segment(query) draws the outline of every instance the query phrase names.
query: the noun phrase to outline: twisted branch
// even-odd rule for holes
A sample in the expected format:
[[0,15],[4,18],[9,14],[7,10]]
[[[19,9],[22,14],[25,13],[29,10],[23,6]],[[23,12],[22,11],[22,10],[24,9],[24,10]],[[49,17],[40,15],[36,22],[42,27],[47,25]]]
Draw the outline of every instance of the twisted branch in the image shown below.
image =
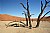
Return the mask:
[[22,4],[24,3],[20,3],[23,7],[23,8],[27,10],[26,7]]

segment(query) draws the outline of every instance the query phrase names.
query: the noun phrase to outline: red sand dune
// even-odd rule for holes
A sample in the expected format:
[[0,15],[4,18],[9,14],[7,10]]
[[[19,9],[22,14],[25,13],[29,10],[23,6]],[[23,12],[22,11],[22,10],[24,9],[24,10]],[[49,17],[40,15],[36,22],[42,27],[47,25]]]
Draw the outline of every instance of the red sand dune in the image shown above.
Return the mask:
[[[0,14],[0,21],[16,21],[14,20],[19,21],[25,21],[25,18],[13,16],[5,14]],[[50,16],[46,17],[45,16],[42,20],[46,21],[50,21]],[[36,18],[32,18],[33,19],[30,19],[34,21],[38,19]]]
[[46,16],[48,17],[44,17],[42,20],[46,21],[50,21],[50,16]]
[[24,22],[25,19],[21,17],[17,17],[5,14],[0,14],[0,21],[16,21],[14,20],[18,21],[22,21],[23,20]]

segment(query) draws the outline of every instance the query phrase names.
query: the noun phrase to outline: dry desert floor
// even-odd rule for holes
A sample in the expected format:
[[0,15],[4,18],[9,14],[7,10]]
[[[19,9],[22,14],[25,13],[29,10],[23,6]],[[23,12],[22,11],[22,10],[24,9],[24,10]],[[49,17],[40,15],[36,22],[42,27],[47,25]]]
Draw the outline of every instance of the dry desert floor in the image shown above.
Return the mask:
[[[0,33],[50,33],[50,23],[46,21],[40,22],[40,26],[37,28],[32,28],[32,29],[21,27],[10,27],[6,28],[5,24],[9,23],[11,21],[0,21]],[[33,23],[32,21],[32,26],[35,26],[36,25],[36,21],[34,21]]]

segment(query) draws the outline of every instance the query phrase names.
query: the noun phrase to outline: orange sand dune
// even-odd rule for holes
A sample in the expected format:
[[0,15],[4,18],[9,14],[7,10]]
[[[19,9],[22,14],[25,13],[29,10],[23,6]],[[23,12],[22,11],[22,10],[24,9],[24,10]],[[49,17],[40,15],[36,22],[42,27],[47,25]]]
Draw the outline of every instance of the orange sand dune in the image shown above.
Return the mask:
[[[25,18],[13,16],[5,14],[0,14],[0,21],[16,21],[14,20],[19,21],[25,21]],[[42,20],[46,21],[50,21],[50,16],[46,16],[48,17],[44,17]],[[38,19],[36,18],[32,18],[33,19],[30,19],[34,21]]]
[[25,19],[21,17],[18,17],[5,14],[0,14],[0,21],[16,21],[14,20],[18,21],[22,21],[23,20],[24,22]]

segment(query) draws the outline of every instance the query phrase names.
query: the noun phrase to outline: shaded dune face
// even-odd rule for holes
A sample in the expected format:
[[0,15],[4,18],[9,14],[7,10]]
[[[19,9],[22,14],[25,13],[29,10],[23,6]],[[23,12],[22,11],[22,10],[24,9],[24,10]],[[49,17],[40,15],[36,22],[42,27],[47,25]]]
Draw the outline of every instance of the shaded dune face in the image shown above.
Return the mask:
[[25,19],[21,17],[9,16],[11,15],[4,14],[0,14],[0,21],[22,21],[23,20],[24,22]]
[[[5,14],[0,14],[0,21],[26,21],[26,19],[25,18],[13,16]],[[44,21],[49,21],[50,23],[50,16],[46,16],[48,17],[45,17],[41,20]],[[37,18],[32,18],[31,21],[37,21]]]

